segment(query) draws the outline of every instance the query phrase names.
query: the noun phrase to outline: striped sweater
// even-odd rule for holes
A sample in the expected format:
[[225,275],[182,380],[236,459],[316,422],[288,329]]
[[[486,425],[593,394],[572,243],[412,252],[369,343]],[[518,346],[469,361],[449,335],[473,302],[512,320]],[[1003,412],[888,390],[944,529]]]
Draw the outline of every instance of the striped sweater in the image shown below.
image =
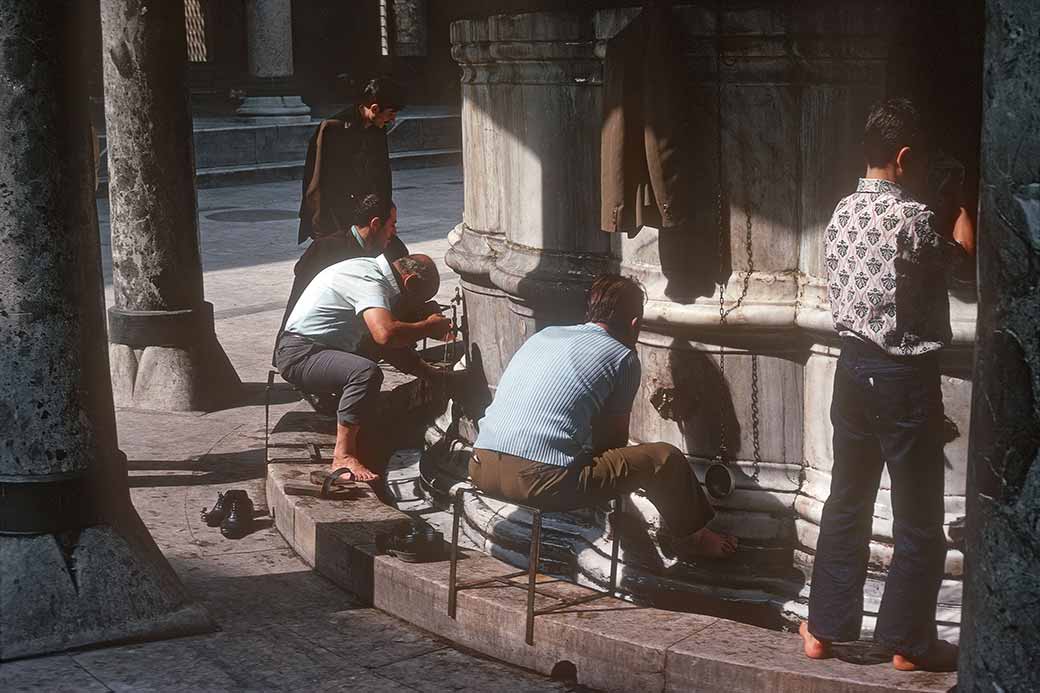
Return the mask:
[[514,355],[501,379],[493,402],[480,422],[475,448],[490,450],[552,465],[567,466],[581,453],[591,451],[593,422],[601,415],[623,415],[629,413],[640,381],[641,369],[636,352],[609,335],[602,327],[589,323],[582,325],[546,328],[531,337]]

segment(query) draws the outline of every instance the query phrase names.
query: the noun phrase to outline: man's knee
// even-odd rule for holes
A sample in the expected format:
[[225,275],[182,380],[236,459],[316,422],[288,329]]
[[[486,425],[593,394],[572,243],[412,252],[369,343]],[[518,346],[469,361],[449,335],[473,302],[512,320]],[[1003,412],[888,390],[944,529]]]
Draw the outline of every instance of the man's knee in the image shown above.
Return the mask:
[[382,369],[375,362],[369,362],[356,370],[351,379],[351,382],[364,387],[370,391],[377,390],[381,387],[384,377]]
[[674,464],[681,462],[686,463],[686,458],[683,452],[675,446],[671,444],[663,442],[648,444],[649,452],[658,466],[661,466],[667,463]]

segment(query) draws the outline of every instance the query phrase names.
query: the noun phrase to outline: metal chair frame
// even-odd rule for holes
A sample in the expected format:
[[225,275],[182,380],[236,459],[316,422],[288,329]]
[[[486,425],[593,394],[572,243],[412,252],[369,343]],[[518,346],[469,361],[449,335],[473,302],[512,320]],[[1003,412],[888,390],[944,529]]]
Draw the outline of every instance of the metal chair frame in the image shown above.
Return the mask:
[[275,376],[279,374],[279,371],[271,368],[268,372],[265,390],[265,463],[269,458],[270,415],[271,394],[273,387]]
[[[612,596],[617,592],[617,573],[619,549],[619,533],[614,522],[611,554],[610,591],[596,590],[595,594],[564,601],[547,608],[535,609],[535,601],[542,526],[542,510],[497,497],[475,488],[460,488],[455,492],[453,500],[453,521],[449,580],[448,613],[450,618],[455,619],[457,610],[457,595],[459,591],[476,588],[495,583],[511,587],[524,588],[512,580],[527,574],[526,630],[525,637],[527,645],[534,645],[534,620],[536,616],[553,613],[605,597]],[[458,546],[460,523],[466,494],[489,498],[514,505],[529,512],[532,517],[532,526],[528,569],[502,575],[461,583],[457,581]],[[611,499],[611,514],[619,512],[621,507],[621,497]]]

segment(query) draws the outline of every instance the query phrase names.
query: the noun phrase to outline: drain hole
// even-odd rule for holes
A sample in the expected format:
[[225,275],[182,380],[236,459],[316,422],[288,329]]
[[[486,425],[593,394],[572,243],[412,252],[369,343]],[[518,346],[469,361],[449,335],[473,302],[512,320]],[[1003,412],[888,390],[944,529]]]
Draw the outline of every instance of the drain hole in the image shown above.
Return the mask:
[[555,681],[559,681],[572,684],[577,683],[577,672],[575,664],[567,660],[563,660],[556,663],[552,669],[550,674],[550,678]]

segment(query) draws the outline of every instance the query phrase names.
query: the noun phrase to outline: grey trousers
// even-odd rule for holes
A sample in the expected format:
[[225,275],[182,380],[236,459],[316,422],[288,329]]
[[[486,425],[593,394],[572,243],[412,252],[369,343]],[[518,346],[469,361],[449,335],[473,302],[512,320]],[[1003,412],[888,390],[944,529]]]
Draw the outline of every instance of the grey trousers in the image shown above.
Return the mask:
[[346,425],[358,425],[368,420],[374,412],[383,379],[383,372],[374,361],[363,356],[326,346],[292,333],[283,332],[277,343],[274,362],[284,380],[305,392],[318,394],[339,393],[340,397],[337,413],[337,422]]

